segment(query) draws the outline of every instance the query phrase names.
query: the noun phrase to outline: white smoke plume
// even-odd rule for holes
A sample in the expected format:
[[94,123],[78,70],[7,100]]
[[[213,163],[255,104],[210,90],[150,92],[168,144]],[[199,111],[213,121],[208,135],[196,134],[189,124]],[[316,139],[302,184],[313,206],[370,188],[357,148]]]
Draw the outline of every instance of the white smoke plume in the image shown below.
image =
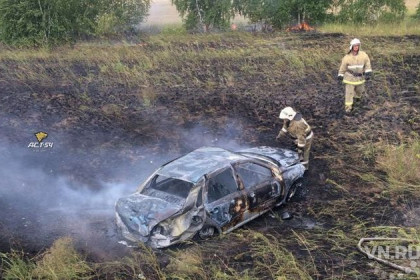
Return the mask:
[[[138,157],[140,160],[130,160],[115,156],[123,154],[118,148],[103,150],[100,154],[92,153],[93,147],[87,147],[77,150],[73,147],[65,147],[73,142],[64,135],[55,135],[51,132],[47,139],[55,144],[51,149],[32,149],[27,147],[28,143],[37,139],[29,134],[27,143],[13,143],[4,137],[0,151],[1,158],[0,165],[0,252],[16,246],[37,251],[47,248],[56,239],[62,236],[72,236],[79,246],[99,258],[106,259],[114,255],[115,251],[122,250],[118,243],[119,237],[115,231],[114,214],[114,204],[118,198],[131,194],[153,171],[164,163],[185,153],[202,146],[215,146],[235,150],[246,147],[240,143],[244,126],[239,121],[228,121],[223,128],[211,129],[198,125],[188,129],[176,129],[177,136],[164,153],[145,147],[134,147],[130,149],[131,157]],[[89,166],[93,162],[100,162],[94,167]]]

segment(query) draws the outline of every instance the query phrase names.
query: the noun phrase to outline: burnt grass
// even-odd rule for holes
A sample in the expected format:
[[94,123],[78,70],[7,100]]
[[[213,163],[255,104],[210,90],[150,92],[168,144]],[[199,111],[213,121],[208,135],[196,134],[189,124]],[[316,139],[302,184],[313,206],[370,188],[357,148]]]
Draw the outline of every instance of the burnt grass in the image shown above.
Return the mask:
[[[277,117],[283,106],[292,106],[301,112],[315,133],[309,171],[305,176],[305,188],[287,208],[274,209],[273,214],[279,214],[286,209],[294,214],[293,220],[283,221],[266,214],[225,237],[202,242],[197,245],[180,245],[175,250],[201,245],[206,255],[204,262],[212,263],[214,253],[222,257],[224,262],[239,271],[253,268],[253,258],[242,253],[249,251],[250,241],[237,235],[247,236],[247,230],[273,235],[303,264],[314,262],[310,271],[313,278],[376,278],[372,268],[356,248],[359,238],[366,237],[378,226],[403,226],[411,223],[403,218],[408,205],[418,208],[418,199],[403,195],[386,195],[386,175],[376,166],[377,143],[401,144],[420,131],[419,110],[420,36],[362,38],[363,48],[371,57],[374,73],[373,79],[367,83],[367,93],[349,117],[343,115],[344,87],[334,80],[349,37],[342,34],[306,34],[236,35],[191,36],[177,40],[150,36],[142,45],[78,45],[73,49],[58,49],[49,54],[17,50],[20,55],[2,55],[0,62],[0,138],[4,144],[0,151],[8,161],[19,160],[14,180],[1,181],[1,188],[18,189],[22,181],[39,188],[33,177],[25,177],[25,171],[34,168],[53,178],[64,178],[73,191],[84,185],[96,192],[102,192],[105,182],[130,184],[133,192],[143,178],[133,168],[140,166],[146,175],[165,161],[205,144],[225,146],[251,146],[262,145],[292,147],[292,142],[279,143],[274,140],[282,124]],[[93,262],[116,259],[127,254],[131,250],[118,245],[112,215],[87,212],[79,216],[88,224],[88,237],[69,231],[64,219],[45,212],[49,202],[24,208],[27,200],[15,195],[12,200],[0,195],[0,252],[6,252],[13,248],[20,248],[32,255],[49,247],[56,238],[67,235],[75,237],[79,249]],[[33,133],[46,130],[55,147],[45,152],[35,152],[27,148],[29,142],[35,141]],[[164,251],[156,253],[164,270],[168,262]],[[42,228],[39,216],[52,217],[47,228]],[[21,218],[32,219],[32,223],[24,224]],[[109,52],[111,59],[100,56]],[[296,236],[308,242],[301,243]],[[26,196],[24,188],[20,194]]]

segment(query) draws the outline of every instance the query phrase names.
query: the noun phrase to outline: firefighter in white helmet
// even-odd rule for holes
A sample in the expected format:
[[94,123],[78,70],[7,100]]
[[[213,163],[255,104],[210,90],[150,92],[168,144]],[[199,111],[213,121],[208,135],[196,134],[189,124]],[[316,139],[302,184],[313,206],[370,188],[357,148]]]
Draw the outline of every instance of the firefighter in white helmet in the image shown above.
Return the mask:
[[285,107],[280,113],[279,118],[283,120],[283,126],[276,138],[277,139],[287,134],[294,139],[297,146],[300,161],[304,165],[306,169],[308,169],[309,161],[309,155],[312,142],[313,134],[311,128],[303,118],[301,114],[297,112],[291,107]]
[[353,105],[353,98],[361,98],[365,91],[365,81],[370,79],[372,72],[370,60],[367,54],[359,49],[361,44],[360,39],[354,38],[350,43],[350,47],[348,53],[343,57],[341,65],[339,69],[338,76],[338,80],[343,82],[345,85],[345,111],[348,113],[352,111]]

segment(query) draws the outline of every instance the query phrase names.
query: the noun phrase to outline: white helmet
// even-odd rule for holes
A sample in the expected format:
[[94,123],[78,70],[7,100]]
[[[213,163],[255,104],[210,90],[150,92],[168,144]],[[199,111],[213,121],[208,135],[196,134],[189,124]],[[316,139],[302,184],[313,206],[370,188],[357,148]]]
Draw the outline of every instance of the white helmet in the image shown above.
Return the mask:
[[352,40],[351,39],[349,50],[350,48],[350,52],[351,51],[354,45],[361,45],[361,43],[359,39],[355,38]]
[[282,119],[286,119],[291,120],[295,117],[296,113],[296,112],[293,108],[289,107],[285,107],[280,113],[279,118]]

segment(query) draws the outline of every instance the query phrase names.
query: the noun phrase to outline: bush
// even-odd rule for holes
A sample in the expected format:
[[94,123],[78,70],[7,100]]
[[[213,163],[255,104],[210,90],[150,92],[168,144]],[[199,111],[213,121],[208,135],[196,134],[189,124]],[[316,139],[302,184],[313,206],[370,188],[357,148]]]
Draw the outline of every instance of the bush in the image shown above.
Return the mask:
[[99,33],[101,35],[113,32],[120,32],[131,29],[134,24],[141,22],[146,14],[150,5],[150,0],[40,0],[36,1],[30,0],[0,0],[0,40],[8,44],[23,46],[55,45],[64,42],[73,42],[78,39]]
[[404,0],[346,0],[341,4],[340,9],[341,9],[338,16],[338,21],[344,23],[349,23],[347,22],[358,24],[366,23],[389,22],[398,22],[404,19],[405,14],[407,9],[406,8]]
[[418,19],[420,19],[420,3],[417,7],[415,17]]
[[115,33],[115,27],[117,24],[118,20],[114,14],[105,13],[97,17],[97,24],[95,33],[100,36],[108,36]]
[[286,25],[293,23],[300,23],[306,20],[312,24],[324,22],[327,18],[327,11],[330,7],[332,2],[331,0],[276,0],[270,1],[248,0],[234,0],[234,9],[240,14],[248,18],[251,23],[259,23],[263,25],[269,24],[277,28],[282,28]]
[[97,17],[97,22],[99,26],[100,19],[104,17],[108,19],[107,24],[109,25],[108,32],[113,35],[118,33],[130,31],[138,24],[143,21],[148,12],[150,5],[151,0],[99,0],[100,4],[101,10]]
[[172,0],[172,3],[183,18],[187,30],[196,30],[200,31],[203,30],[207,32],[214,28],[222,30],[228,28],[230,24],[230,20],[234,17],[234,13],[231,0]]

